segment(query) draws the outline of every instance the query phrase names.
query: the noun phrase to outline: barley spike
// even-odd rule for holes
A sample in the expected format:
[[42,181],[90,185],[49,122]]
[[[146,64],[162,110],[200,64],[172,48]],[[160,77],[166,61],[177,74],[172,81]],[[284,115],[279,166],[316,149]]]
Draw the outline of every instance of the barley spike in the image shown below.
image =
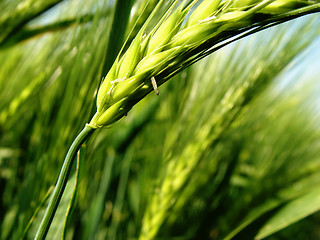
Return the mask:
[[152,91],[158,92],[158,87],[171,77],[202,57],[214,47],[227,39],[237,36],[246,31],[253,29],[264,28],[272,23],[278,24],[289,19],[311,13],[320,11],[320,0],[230,0],[226,1],[216,0],[206,0],[200,1],[192,0],[180,2],[176,0],[169,7],[167,12],[148,34],[145,29],[150,29],[151,19],[165,1],[160,1],[153,12],[130,45],[126,52],[120,52],[114,64],[105,78],[98,91],[97,100],[97,112],[89,124],[93,128],[102,127],[113,123],[127,114],[130,109],[145,96]]

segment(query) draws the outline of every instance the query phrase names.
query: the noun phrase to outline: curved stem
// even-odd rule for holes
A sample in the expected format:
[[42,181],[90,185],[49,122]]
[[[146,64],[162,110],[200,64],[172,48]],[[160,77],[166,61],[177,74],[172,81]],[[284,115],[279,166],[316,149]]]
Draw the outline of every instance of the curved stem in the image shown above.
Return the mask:
[[46,210],[41,222],[34,239],[37,240],[43,240],[46,236],[54,216],[61,198],[64,190],[67,183],[68,176],[72,166],[73,161],[75,157],[83,142],[93,133],[95,129],[87,125],[86,125],[82,131],[78,135],[70,147],[66,156],[62,167],[59,174],[58,179],[53,192]]

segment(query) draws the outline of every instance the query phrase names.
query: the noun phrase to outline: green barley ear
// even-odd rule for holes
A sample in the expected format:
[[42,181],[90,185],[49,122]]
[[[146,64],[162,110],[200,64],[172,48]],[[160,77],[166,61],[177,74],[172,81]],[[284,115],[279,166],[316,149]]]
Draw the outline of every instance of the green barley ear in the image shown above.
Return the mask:
[[211,17],[213,14],[218,8],[220,4],[221,0],[204,0],[194,11],[190,16],[186,24],[186,27],[189,27],[200,22],[200,21],[205,19]]
[[[158,94],[158,87],[178,72],[212,52],[212,48],[224,41],[232,42],[231,38],[239,35],[245,30],[254,32],[253,28],[262,28],[270,21],[278,24],[289,16],[285,15],[296,6],[314,5],[314,9],[306,8],[301,12],[295,11],[296,16],[318,11],[320,3],[303,0],[204,0],[190,15],[188,20],[188,14],[197,1],[188,0],[180,1],[176,0],[155,27],[145,36],[146,31],[156,10],[149,17],[124,55],[118,58],[100,87],[97,98],[97,113],[89,124],[94,128],[108,125],[123,117],[133,106],[153,90]],[[160,0],[156,9],[166,1]],[[185,26],[180,26],[186,21]]]

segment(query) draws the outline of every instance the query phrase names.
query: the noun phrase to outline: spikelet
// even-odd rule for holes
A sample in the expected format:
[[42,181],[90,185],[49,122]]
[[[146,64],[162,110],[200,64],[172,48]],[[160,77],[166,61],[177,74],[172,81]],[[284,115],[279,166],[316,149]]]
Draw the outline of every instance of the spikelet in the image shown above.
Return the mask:
[[232,2],[232,8],[243,10],[260,2],[259,0],[236,0]]
[[178,48],[171,48],[171,49],[149,56],[148,56],[141,60],[141,61],[136,68],[135,72],[136,74],[140,73],[144,73],[149,71],[156,67],[165,62],[165,60],[173,56],[173,54],[179,50]]
[[163,48],[169,41],[173,35],[177,32],[182,22],[182,20],[186,13],[186,11],[181,12],[181,8],[178,8],[161,24],[157,30],[150,39],[147,49],[146,54],[147,55],[159,53]]
[[274,2],[269,4],[269,5],[260,10],[260,12],[267,14],[274,14],[281,13],[287,11],[289,11],[298,7],[308,6],[308,2],[292,0],[278,0]]
[[95,126],[98,127],[112,124],[118,120],[123,117],[123,115],[127,113],[126,109],[123,108],[123,106],[126,100],[126,98],[124,98],[112,105],[104,111],[102,112],[97,112],[93,118],[94,120],[95,118]]
[[197,24],[189,27],[182,30],[175,36],[174,37],[170,43],[169,47],[186,47],[189,45],[191,46],[200,42],[204,40],[213,29],[215,25],[213,25],[209,23],[200,23],[202,24]]
[[186,27],[189,27],[198,23],[202,20],[203,20],[212,16],[218,8],[221,1],[222,0],[204,0],[194,11],[190,16],[186,24]]
[[118,79],[127,78],[130,76],[136,65],[139,61],[140,55],[140,45],[142,38],[141,34],[140,32],[136,38],[135,38],[126,52],[120,61],[122,61],[120,63],[119,70],[117,76]]
[[110,88],[111,84],[110,82],[116,78],[117,61],[115,61],[113,65],[104,79],[100,86],[97,96],[97,111],[99,112],[103,111],[107,104],[107,100],[109,97],[108,91]]

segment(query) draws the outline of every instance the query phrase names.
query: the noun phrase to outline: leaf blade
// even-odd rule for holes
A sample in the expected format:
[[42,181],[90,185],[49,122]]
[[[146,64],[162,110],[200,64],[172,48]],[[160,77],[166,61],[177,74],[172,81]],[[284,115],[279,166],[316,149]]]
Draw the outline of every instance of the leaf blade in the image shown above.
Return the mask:
[[289,202],[284,206],[277,211],[263,226],[259,231],[255,238],[256,239],[262,239],[273,234],[310,215],[320,210],[320,187],[318,186],[313,190],[300,197]]

